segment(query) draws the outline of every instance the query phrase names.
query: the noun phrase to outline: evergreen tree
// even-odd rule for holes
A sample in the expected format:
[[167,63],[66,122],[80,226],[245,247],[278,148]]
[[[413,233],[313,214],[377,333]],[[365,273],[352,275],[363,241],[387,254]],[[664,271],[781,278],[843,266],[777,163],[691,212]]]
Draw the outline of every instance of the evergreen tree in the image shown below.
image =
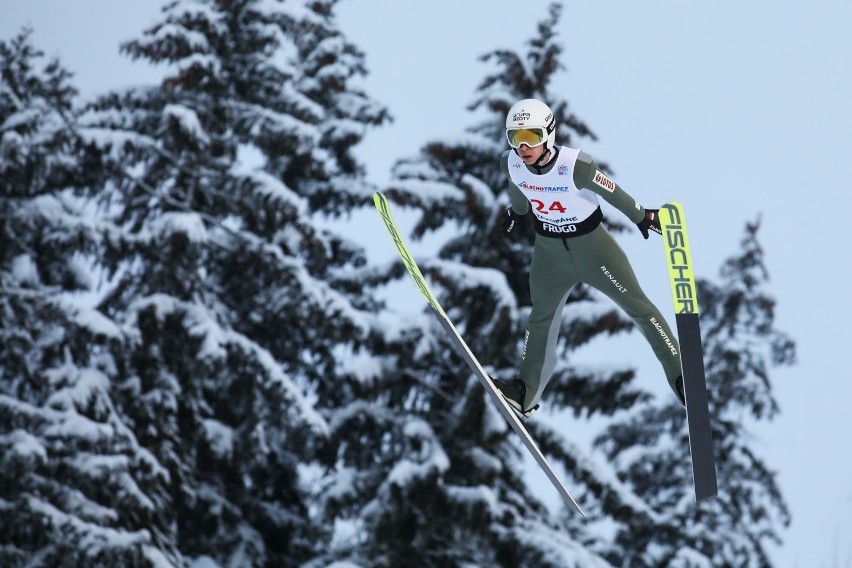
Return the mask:
[[[78,209],[99,214],[97,228],[104,228],[97,256],[105,285],[91,293],[87,324],[112,341],[106,346],[81,333],[74,335],[81,353],[98,350],[100,374],[72,393],[83,398],[101,388],[95,409],[123,427],[126,444],[142,455],[96,469],[105,492],[133,479],[118,467],[125,462],[152,478],[156,487],[115,491],[131,504],[116,499],[124,514],[115,514],[108,499],[89,503],[81,492],[63,499],[86,510],[90,537],[70,517],[55,524],[71,538],[55,538],[49,552],[38,552],[48,565],[59,556],[72,565],[98,563],[128,566],[151,562],[182,563],[197,557],[235,565],[300,565],[310,558],[333,558],[346,553],[325,547],[332,536],[324,519],[314,521],[309,500],[316,474],[310,460],[328,434],[329,423],[316,412],[316,402],[346,412],[353,395],[372,374],[350,363],[383,341],[371,314],[378,307],[362,289],[369,283],[363,252],[345,239],[316,227],[319,214],[343,214],[354,204],[369,203],[371,191],[350,151],[368,127],[386,121],[387,111],[347,83],[365,72],[362,55],[337,32],[332,1],[297,4],[290,2],[243,2],[226,6],[215,3],[174,2],[165,7],[163,21],[123,48],[131,55],[170,65],[174,73],[158,87],[112,93],[87,107],[77,132],[81,146],[99,156],[91,169],[108,178],[94,202],[72,203]],[[31,118],[9,88],[4,123],[4,156],[16,157],[22,147],[34,157],[19,168],[37,170],[59,154],[54,147],[37,155],[14,129]],[[50,534],[37,533],[37,523],[49,524],[59,513],[42,506],[28,525],[20,515],[13,521],[20,548],[8,548],[9,559],[22,560]],[[10,474],[44,455],[29,427],[4,438]],[[4,282],[40,283],[30,257],[5,248]],[[4,420],[22,422],[19,400],[4,397]],[[13,484],[3,496],[7,508],[25,510],[17,496],[22,490]],[[24,221],[7,216],[6,241]],[[19,366],[28,372],[35,357],[24,352]],[[88,169],[65,163],[77,179]],[[4,211],[20,205],[6,199]],[[68,280],[82,271],[63,271]],[[128,531],[125,525],[142,526],[144,530]],[[12,321],[9,336],[20,333]],[[44,130],[32,135],[43,142]]]
[[723,264],[720,283],[699,280],[699,299],[707,381],[720,491],[718,498],[695,504],[684,412],[679,405],[650,403],[636,407],[626,418],[612,425],[597,441],[628,485],[660,514],[654,523],[643,526],[622,524],[617,531],[616,546],[606,555],[617,565],[646,566],[691,565],[700,566],[771,566],[766,543],[780,543],[779,529],[789,524],[790,515],[774,473],[750,445],[749,420],[771,420],[779,410],[771,391],[770,367],[794,363],[795,344],[774,326],[775,301],[767,292],[768,273],[763,261],[764,253],[758,239],[759,222],[747,224],[739,253]]
[[7,566],[139,566],[163,562],[174,553],[148,528],[162,494],[164,475],[112,403],[110,379],[116,368],[112,352],[121,341],[118,327],[93,306],[91,298],[102,274],[96,261],[115,228],[99,221],[91,199],[98,188],[99,152],[80,135],[74,101],[76,94],[69,72],[55,60],[46,61],[25,30],[9,41],[0,41],[0,242],[0,414],[0,564]]
[[315,516],[311,483],[323,475],[315,459],[335,424],[323,407],[346,404],[361,375],[349,360],[369,351],[381,335],[371,314],[377,306],[365,291],[364,252],[341,236],[317,228],[320,215],[369,200],[370,193],[351,151],[366,129],[387,119],[385,109],[348,85],[349,78],[364,73],[360,54],[336,32],[332,2],[272,2],[247,0],[235,3],[174,1],[164,7],[162,20],[122,47],[130,56],[169,66],[170,75],[156,88],[126,90],[101,97],[85,114],[86,128],[115,159],[107,165],[114,181],[102,198],[122,231],[121,244],[105,262],[120,269],[99,307],[120,324],[125,342],[115,378],[122,408],[161,469],[168,473],[168,502],[159,527],[184,559],[208,556],[221,565],[300,566],[310,559],[337,555],[329,546],[335,525]]

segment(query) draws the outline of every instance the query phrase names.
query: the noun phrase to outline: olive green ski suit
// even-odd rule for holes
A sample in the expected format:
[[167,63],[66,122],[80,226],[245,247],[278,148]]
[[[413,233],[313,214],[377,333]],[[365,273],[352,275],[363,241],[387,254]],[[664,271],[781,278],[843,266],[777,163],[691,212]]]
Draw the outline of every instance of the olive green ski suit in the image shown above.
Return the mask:
[[[526,385],[525,409],[537,405],[556,365],[556,344],[561,321],[562,310],[573,287],[580,282],[590,285],[610,298],[633,320],[661,363],[669,385],[676,392],[675,382],[681,374],[680,348],[675,336],[659,311],[642,290],[626,255],[600,221],[600,209],[597,218],[590,218],[586,225],[588,232],[575,236],[569,233],[556,236],[547,235],[538,222],[529,279],[532,307],[525,336],[524,350],[518,376]],[[601,170],[587,153],[579,152],[572,175],[575,188],[590,190],[604,199],[636,224],[645,217],[645,209],[614,182],[604,176],[601,184]],[[530,212],[531,201],[512,180],[509,170],[510,149],[501,156],[502,169],[509,179],[509,191],[512,211],[523,216]],[[514,168],[526,167],[523,177],[535,181],[536,175],[543,176],[557,163],[556,158],[541,170],[515,163]]]

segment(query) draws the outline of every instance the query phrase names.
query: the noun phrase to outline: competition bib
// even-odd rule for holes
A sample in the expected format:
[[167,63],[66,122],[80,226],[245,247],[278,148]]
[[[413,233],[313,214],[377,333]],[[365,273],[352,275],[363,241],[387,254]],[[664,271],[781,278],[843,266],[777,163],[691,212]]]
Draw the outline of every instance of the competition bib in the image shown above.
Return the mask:
[[547,174],[537,175],[529,171],[517,153],[511,152],[508,157],[508,167],[511,180],[531,203],[531,209],[538,221],[547,226],[563,227],[580,223],[595,214],[599,207],[598,197],[593,191],[576,188],[573,179],[574,167],[580,150],[561,146],[555,163]]

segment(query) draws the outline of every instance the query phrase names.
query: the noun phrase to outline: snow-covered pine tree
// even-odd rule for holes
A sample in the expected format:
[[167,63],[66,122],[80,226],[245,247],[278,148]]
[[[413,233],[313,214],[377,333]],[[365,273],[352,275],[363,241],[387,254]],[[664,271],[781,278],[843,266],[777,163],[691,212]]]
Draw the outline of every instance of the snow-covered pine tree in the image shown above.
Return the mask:
[[114,180],[102,198],[123,230],[121,245],[107,261],[119,270],[100,306],[120,326],[125,342],[115,378],[121,406],[161,470],[168,472],[168,509],[160,519],[165,536],[184,560],[205,556],[224,566],[302,566],[309,560],[339,556],[331,542],[335,525],[320,517],[311,486],[322,474],[314,459],[335,423],[332,412],[319,406],[343,407],[372,372],[358,367],[358,361],[371,359],[369,349],[381,341],[364,267],[364,252],[339,235],[318,228],[319,212],[336,212],[335,195],[343,206],[369,202],[370,192],[350,151],[368,127],[385,121],[386,112],[364,94],[347,86],[349,77],[363,72],[359,54],[333,31],[333,2],[247,1],[232,3],[178,0],[165,5],[161,20],[122,48],[132,57],[167,66],[170,74],[157,88],[124,90],[103,97],[88,108],[85,133],[117,158],[109,164]]
[[76,92],[69,72],[55,60],[46,61],[26,30],[8,41],[0,41],[0,252],[0,514],[0,563],[4,566],[142,566],[166,562],[173,552],[151,529],[150,517],[158,515],[156,502],[163,497],[165,473],[140,443],[112,401],[110,380],[116,370],[112,352],[121,341],[119,329],[94,306],[93,295],[103,274],[97,259],[117,228],[99,220],[91,199],[98,188],[99,151],[80,137],[74,103]]
[[[514,566],[522,563],[540,566],[596,566],[606,564],[586,547],[584,526],[571,517],[557,519],[529,485],[523,451],[516,440],[431,315],[425,313],[402,332],[408,334],[395,357],[384,362],[389,372],[381,402],[403,417],[394,428],[362,428],[358,433],[370,449],[345,456],[352,473],[349,480],[364,489],[348,509],[351,525],[372,535],[359,553],[377,566]],[[394,202],[422,213],[413,231],[414,243],[426,234],[451,225],[456,232],[441,248],[437,258],[418,259],[449,314],[482,362],[498,376],[516,373],[528,299],[526,273],[531,253],[531,231],[511,243],[504,240],[494,222],[504,207],[506,182],[499,168],[499,156],[506,147],[503,126],[507,110],[518,98],[537,97],[547,100],[566,117],[559,123],[562,144],[592,136],[590,129],[567,111],[567,103],[548,88],[559,65],[560,46],[556,37],[561,4],[553,3],[525,54],[499,50],[482,58],[498,67],[483,83],[470,110],[481,111],[486,118],[452,140],[425,143],[419,155],[396,163],[387,193]],[[604,372],[561,365],[556,382],[566,382],[547,402],[590,412],[612,412],[642,396],[630,384],[633,371]],[[546,425],[547,416],[536,416],[536,431],[548,448],[608,509],[621,509],[641,518],[649,512],[615,480],[600,477],[588,458]],[[567,311],[562,359],[596,334],[629,329],[630,325],[613,307],[586,291],[578,291]],[[363,464],[384,461],[372,478],[363,474]],[[390,274],[407,279],[398,263]],[[360,424],[377,421],[362,411]],[[579,397],[562,396],[571,388],[582,393]]]
[[773,471],[755,449],[748,425],[755,421],[772,419],[779,410],[771,391],[770,368],[795,362],[795,343],[774,325],[775,300],[770,296],[763,249],[758,240],[759,222],[747,223],[739,252],[724,263],[718,281],[698,280],[699,299],[707,381],[719,484],[719,497],[695,505],[685,417],[678,403],[649,403],[635,408],[626,418],[612,425],[597,441],[627,484],[660,514],[654,522],[642,526],[623,524],[618,527],[612,550],[604,554],[616,565],[645,566],[735,566],[762,567],[772,565],[765,545],[780,542],[780,528],[789,524],[790,514]]
[[353,80],[366,75],[366,70],[363,53],[345,38],[338,25],[334,11],[339,0],[312,0],[305,2],[305,12],[292,33],[300,73],[285,94],[294,108],[293,114],[311,125],[316,137],[315,143],[292,147],[286,155],[274,139],[265,150],[276,172],[289,186],[298,187],[300,195],[306,198],[312,213],[322,213],[336,218],[349,216],[353,207],[371,205],[374,188],[365,182],[363,166],[355,158],[353,150],[363,138],[368,127],[381,125],[390,118],[384,107],[353,85]]

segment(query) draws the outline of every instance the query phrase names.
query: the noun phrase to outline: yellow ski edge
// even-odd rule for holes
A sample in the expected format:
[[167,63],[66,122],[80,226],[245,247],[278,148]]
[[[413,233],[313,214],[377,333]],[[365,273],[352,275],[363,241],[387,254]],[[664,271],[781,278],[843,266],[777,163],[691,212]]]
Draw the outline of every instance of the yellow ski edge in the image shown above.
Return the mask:
[[442,317],[448,318],[429,287],[397,227],[392,217],[388,200],[382,193],[376,192],[374,196],[374,204],[390,236],[405,267],[418,289],[432,308]]

